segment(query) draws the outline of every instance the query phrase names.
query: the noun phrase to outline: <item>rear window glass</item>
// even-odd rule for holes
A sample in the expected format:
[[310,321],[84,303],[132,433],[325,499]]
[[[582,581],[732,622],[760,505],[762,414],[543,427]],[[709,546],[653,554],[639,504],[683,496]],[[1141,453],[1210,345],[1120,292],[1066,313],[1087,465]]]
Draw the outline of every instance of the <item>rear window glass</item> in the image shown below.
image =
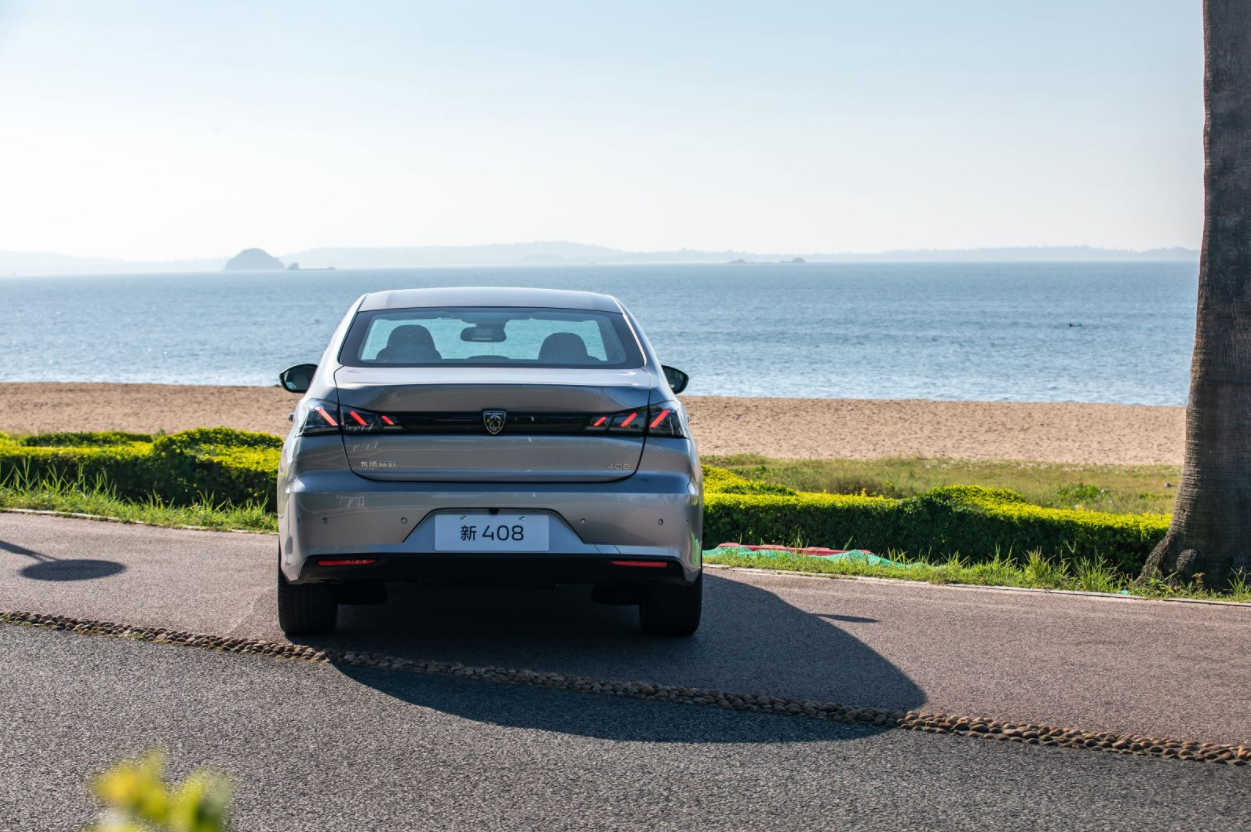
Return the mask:
[[359,313],[351,326],[339,360],[347,366],[433,366],[475,364],[568,367],[632,368],[642,366],[642,354],[623,315],[615,312],[503,307],[499,308],[428,308],[380,310]]

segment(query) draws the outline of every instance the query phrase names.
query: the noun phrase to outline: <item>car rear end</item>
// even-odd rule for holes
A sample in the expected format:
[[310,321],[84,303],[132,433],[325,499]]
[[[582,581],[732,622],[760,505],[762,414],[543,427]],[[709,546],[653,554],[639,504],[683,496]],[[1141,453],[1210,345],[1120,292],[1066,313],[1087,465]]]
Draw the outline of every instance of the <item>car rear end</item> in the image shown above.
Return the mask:
[[349,314],[299,406],[282,458],[279,486],[282,579],[293,586],[326,584],[339,600],[379,596],[363,585],[399,579],[592,584],[601,600],[645,603],[648,595],[697,586],[701,575],[702,487],[698,459],[687,430],[686,417],[645,339],[626,310],[606,296],[521,290],[428,290],[365,296]]

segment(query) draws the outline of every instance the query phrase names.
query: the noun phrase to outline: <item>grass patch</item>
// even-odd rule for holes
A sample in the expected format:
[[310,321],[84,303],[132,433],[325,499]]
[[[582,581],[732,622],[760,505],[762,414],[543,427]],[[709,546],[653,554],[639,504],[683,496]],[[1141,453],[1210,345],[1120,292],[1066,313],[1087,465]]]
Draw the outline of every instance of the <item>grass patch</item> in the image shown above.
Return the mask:
[[1029,503],[1043,507],[1098,511],[1109,513],[1171,513],[1180,472],[1180,465],[1120,466],[1040,463],[1023,461],[981,461],[914,458],[790,460],[751,455],[707,456],[705,464],[725,468],[751,481],[803,491],[902,498],[913,497],[943,486],[970,485],[1009,489],[1020,494]]
[[[1251,602],[1251,581],[1244,574],[1235,577],[1228,592],[1216,593],[1195,584],[1173,587],[1163,580],[1141,585],[1102,559],[1052,560],[1033,550],[1021,563],[997,550],[990,559],[974,562],[957,554],[940,561],[908,556],[905,552],[888,550],[883,556],[903,566],[875,566],[862,562],[835,561],[786,553],[768,558],[713,554],[705,557],[706,564],[849,576],[865,576],[928,582],[1127,593],[1155,598],[1178,597],[1241,602]],[[19,470],[0,479],[0,508],[17,508],[88,514],[129,522],[137,522],[166,527],[194,526],[214,530],[277,531],[277,517],[260,503],[236,505],[206,501],[188,505],[171,505],[153,496],[144,501],[121,499],[100,476],[92,481],[81,475],[75,479],[51,475],[40,478],[24,477]],[[805,542],[796,535],[788,544],[803,546]]]
[[1173,587],[1163,580],[1141,584],[1100,559],[1081,559],[1070,562],[1046,558],[1038,551],[1030,552],[1022,564],[997,555],[991,560],[972,564],[956,555],[940,562],[908,557],[905,553],[889,551],[882,556],[901,565],[870,565],[861,561],[840,561],[787,553],[765,558],[730,554],[705,555],[704,563],[745,568],[762,569],[842,576],[859,576],[906,580],[933,583],[1099,592],[1133,595],[1150,598],[1185,598],[1229,602],[1251,602],[1251,583],[1245,575],[1236,576],[1228,592],[1215,592],[1195,583]]
[[84,475],[74,479],[53,475],[36,478],[15,469],[0,480],[0,508],[15,508],[98,515],[126,522],[138,522],[167,527],[193,526],[216,530],[277,531],[277,517],[260,503],[238,505],[205,501],[182,505],[172,505],[153,495],[144,500],[130,500],[122,498],[100,477],[89,481]]

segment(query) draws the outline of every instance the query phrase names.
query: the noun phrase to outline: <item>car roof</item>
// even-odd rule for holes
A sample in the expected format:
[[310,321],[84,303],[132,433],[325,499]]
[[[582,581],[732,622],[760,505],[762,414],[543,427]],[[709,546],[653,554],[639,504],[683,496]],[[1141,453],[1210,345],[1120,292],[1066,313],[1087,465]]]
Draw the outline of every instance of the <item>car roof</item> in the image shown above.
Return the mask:
[[406,289],[373,292],[364,296],[359,311],[430,307],[522,307],[609,311],[621,311],[621,306],[616,299],[608,295],[584,291],[507,287],[450,287],[446,288]]

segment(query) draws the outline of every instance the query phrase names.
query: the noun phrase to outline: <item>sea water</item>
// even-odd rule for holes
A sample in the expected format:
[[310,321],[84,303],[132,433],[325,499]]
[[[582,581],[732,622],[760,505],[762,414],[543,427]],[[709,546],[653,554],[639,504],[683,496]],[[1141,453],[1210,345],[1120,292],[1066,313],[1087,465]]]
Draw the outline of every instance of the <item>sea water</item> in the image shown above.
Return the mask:
[[520,286],[591,290],[614,295],[634,312],[661,359],[691,374],[689,393],[706,395],[1185,404],[1194,326],[1197,264],[1136,262],[1039,264],[771,264],[491,267],[16,277],[0,278],[0,381],[151,382],[220,385],[271,385],[287,365],[318,360],[333,329],[355,297],[375,290],[445,286]]

